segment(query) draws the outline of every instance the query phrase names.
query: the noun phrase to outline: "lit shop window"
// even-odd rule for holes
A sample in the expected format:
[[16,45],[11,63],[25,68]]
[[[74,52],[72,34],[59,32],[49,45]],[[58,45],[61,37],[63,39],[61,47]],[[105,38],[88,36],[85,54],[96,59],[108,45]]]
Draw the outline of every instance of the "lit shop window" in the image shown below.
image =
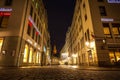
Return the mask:
[[25,47],[24,52],[23,62],[27,62],[28,56],[28,45],[26,43]]
[[1,50],[3,42],[3,38],[0,38],[0,53],[1,51]]
[[118,23],[113,23],[112,26],[112,30],[115,37],[119,37],[117,36],[120,35],[120,24]]
[[120,52],[116,51],[115,54],[116,52],[116,58],[117,62],[120,61]]
[[119,34],[118,27],[113,27],[112,29],[114,34],[117,35]]
[[111,37],[110,31],[109,27],[104,27],[104,35],[107,37]]
[[115,57],[113,52],[109,52],[110,62],[114,64],[115,60]]
[[104,35],[107,37],[111,37],[111,35],[110,28],[108,23],[103,23],[103,27]]
[[32,63],[33,51],[32,47],[31,49],[30,47],[29,59],[29,63]]
[[39,53],[37,51],[36,59],[36,63],[39,63]]
[[118,51],[110,51],[109,54],[111,63],[117,62],[120,61],[120,52]]

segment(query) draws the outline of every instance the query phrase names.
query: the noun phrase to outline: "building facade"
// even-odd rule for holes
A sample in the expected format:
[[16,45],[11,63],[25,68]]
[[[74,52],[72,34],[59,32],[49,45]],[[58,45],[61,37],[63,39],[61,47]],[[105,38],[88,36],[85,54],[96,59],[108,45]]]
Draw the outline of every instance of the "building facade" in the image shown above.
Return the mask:
[[[76,64],[81,65],[85,65],[92,66],[90,65],[101,66],[107,66],[119,64],[120,58],[120,10],[119,12],[120,6],[120,1],[118,0],[76,0],[76,4],[75,8],[74,13],[72,24],[69,31],[69,38],[70,42],[69,43],[68,50],[69,54],[73,54],[75,55],[76,59]],[[72,57],[71,55],[69,56]]]
[[45,65],[48,58],[46,55],[49,54],[50,50],[50,36],[48,31],[47,18],[47,14],[43,4],[42,0],[17,0],[19,1],[13,0],[1,0],[0,3],[0,65],[3,66],[15,66],[40,65]]

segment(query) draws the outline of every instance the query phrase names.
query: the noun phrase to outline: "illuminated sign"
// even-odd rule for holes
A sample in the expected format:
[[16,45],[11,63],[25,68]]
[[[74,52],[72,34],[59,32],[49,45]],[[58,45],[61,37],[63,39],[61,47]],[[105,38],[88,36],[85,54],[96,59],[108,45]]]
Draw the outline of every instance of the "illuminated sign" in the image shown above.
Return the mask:
[[120,0],[107,0],[109,4],[110,3],[120,3]]
[[11,14],[12,8],[0,8],[0,16],[10,16]]
[[8,12],[12,11],[12,8],[0,8],[0,12]]
[[115,20],[111,18],[101,18],[101,21],[108,22],[113,22]]
[[12,14],[9,12],[0,12],[0,16],[10,16]]

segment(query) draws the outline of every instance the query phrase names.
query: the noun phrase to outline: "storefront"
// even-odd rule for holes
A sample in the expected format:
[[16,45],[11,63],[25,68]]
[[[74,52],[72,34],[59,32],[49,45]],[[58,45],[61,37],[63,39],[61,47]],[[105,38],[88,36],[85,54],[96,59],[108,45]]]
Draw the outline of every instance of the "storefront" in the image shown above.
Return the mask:
[[41,55],[40,51],[36,49],[32,46],[30,44],[26,43],[25,46],[23,56],[23,65],[40,65],[41,64],[40,60],[41,62]]
[[109,51],[109,55],[111,64],[115,65],[113,64],[117,63],[120,63],[120,49],[110,49]]
[[1,52],[3,42],[3,38],[0,38],[0,54]]

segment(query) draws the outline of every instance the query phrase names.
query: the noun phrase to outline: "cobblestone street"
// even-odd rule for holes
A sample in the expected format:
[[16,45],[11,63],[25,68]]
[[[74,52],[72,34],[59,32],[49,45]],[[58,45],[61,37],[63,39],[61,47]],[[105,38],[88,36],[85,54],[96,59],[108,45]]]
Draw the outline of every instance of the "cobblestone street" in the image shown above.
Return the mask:
[[92,69],[84,68],[85,69],[79,68],[68,67],[54,66],[50,66],[46,67],[31,67],[15,68],[1,68],[0,71],[0,80],[118,80],[120,76],[120,70],[116,71],[118,70],[103,69],[99,70],[101,69],[97,69],[91,68]]

